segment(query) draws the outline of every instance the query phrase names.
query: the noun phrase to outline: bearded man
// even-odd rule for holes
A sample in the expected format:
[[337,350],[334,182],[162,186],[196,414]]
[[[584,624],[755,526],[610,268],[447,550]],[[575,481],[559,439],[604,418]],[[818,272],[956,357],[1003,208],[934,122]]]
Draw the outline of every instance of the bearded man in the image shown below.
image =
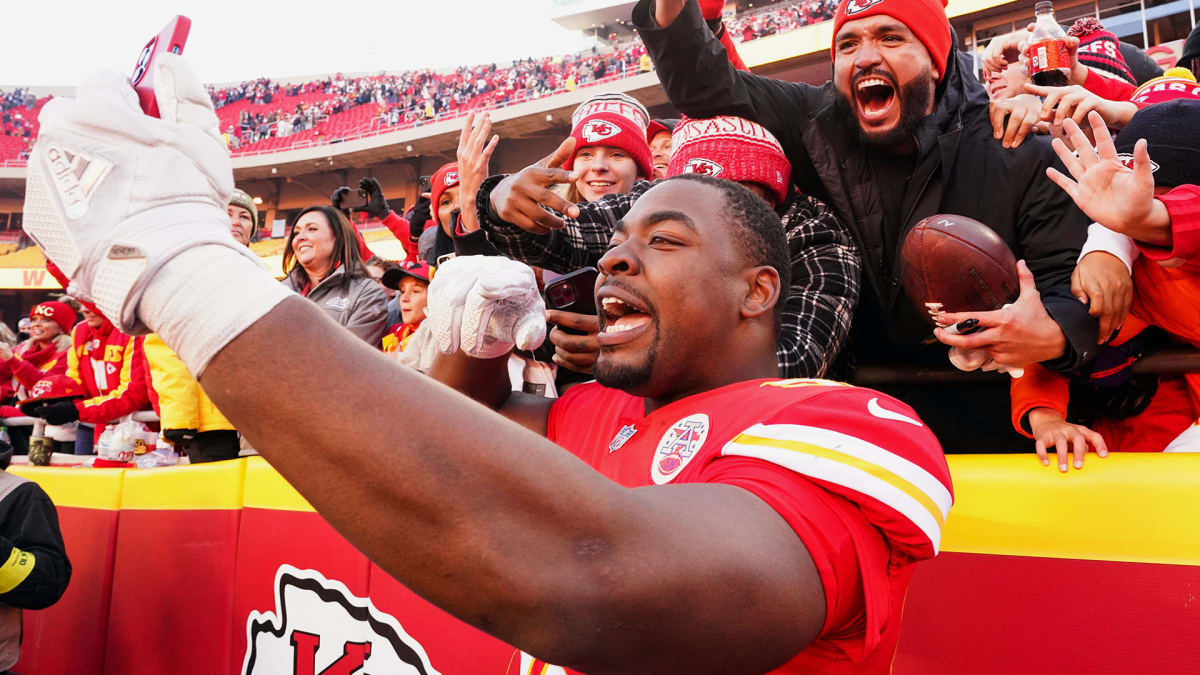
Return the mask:
[[[990,118],[986,91],[974,76],[970,55],[959,52],[941,0],[844,0],[835,13],[832,50],[833,79],[820,86],[771,79],[732,68],[720,43],[707,30],[695,0],[640,0],[633,10],[633,21],[649,52],[672,105],[690,118],[738,115],[760,123],[778,138],[793,167],[792,180],[800,190],[828,203],[856,239],[866,281],[850,338],[857,361],[945,364],[946,349],[929,347],[930,328],[906,299],[899,280],[898,252],[905,233],[921,219],[939,213],[955,213],[979,220],[997,232],[1034,274],[1040,297],[1031,294],[982,322],[988,329],[971,341],[997,365],[1020,367],[1037,361],[1055,370],[1071,370],[1093,358],[1099,325],[1070,290],[1070,277],[1085,235],[1086,217],[1045,178],[1045,169],[1058,162],[1047,138],[1028,138],[1016,148],[1003,148]],[[967,451],[1012,450],[1024,444],[1004,423],[1008,387],[1000,384],[953,393],[918,385],[895,386],[887,390],[916,408],[948,449]],[[956,336],[937,335],[949,344]]]

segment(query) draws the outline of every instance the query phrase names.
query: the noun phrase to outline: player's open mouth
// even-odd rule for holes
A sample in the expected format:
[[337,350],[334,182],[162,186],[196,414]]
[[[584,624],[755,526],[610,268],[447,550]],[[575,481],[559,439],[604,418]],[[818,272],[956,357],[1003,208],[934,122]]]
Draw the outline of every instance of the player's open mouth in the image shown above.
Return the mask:
[[631,341],[645,332],[652,322],[651,314],[640,302],[625,294],[617,295],[613,289],[602,291],[600,298],[600,320],[601,328],[597,339],[601,346],[611,346]]
[[896,101],[896,91],[894,86],[885,79],[877,76],[866,76],[856,81],[854,85],[854,91],[858,109],[861,116],[868,121],[880,120],[890,113]]

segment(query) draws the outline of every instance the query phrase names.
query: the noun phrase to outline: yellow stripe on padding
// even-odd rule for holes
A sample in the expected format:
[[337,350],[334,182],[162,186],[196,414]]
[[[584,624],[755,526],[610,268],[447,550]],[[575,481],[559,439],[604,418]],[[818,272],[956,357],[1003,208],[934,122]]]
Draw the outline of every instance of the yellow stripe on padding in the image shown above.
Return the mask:
[[234,510],[241,508],[245,473],[245,461],[240,459],[208,463],[144,470],[126,470],[121,509],[126,510]]
[[1043,467],[1033,453],[1014,455],[948,455],[957,500],[947,520],[943,540],[943,551],[1149,563],[1200,565],[1200,521],[1196,504],[1200,489],[1200,453],[1111,453],[1105,460],[1089,453],[1083,469],[1060,473],[1054,465]]
[[9,466],[8,472],[32,480],[42,487],[57,507],[67,507],[115,511],[120,510],[125,469],[99,469],[43,467],[24,465]]
[[8,559],[0,568],[0,594],[10,592],[26,579],[35,567],[36,559],[32,553],[18,549],[14,546]]
[[244,507],[276,510],[310,512],[316,511],[270,464],[260,457],[250,457],[246,459],[245,488],[243,500]]

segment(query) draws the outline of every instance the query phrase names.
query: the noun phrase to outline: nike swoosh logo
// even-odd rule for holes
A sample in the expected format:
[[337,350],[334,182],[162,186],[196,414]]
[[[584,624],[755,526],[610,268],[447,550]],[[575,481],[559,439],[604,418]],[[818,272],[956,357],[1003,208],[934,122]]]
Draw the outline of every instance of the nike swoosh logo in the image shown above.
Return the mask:
[[882,407],[879,403],[878,397],[870,399],[867,406],[869,414],[879,418],[903,422],[920,427],[924,425],[919,421],[900,413],[888,410]]

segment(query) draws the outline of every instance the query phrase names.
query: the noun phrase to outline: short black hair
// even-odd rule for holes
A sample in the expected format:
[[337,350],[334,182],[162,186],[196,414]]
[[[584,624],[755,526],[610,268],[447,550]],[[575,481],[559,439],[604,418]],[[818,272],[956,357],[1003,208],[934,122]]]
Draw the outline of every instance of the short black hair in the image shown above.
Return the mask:
[[791,283],[790,252],[782,222],[777,214],[765,201],[743,186],[736,182],[695,173],[685,173],[670,177],[665,180],[683,180],[701,183],[720,190],[724,196],[726,220],[737,226],[733,233],[744,257],[752,266],[770,266],[776,270],[780,279],[780,295],[774,308],[775,321],[778,328]]

